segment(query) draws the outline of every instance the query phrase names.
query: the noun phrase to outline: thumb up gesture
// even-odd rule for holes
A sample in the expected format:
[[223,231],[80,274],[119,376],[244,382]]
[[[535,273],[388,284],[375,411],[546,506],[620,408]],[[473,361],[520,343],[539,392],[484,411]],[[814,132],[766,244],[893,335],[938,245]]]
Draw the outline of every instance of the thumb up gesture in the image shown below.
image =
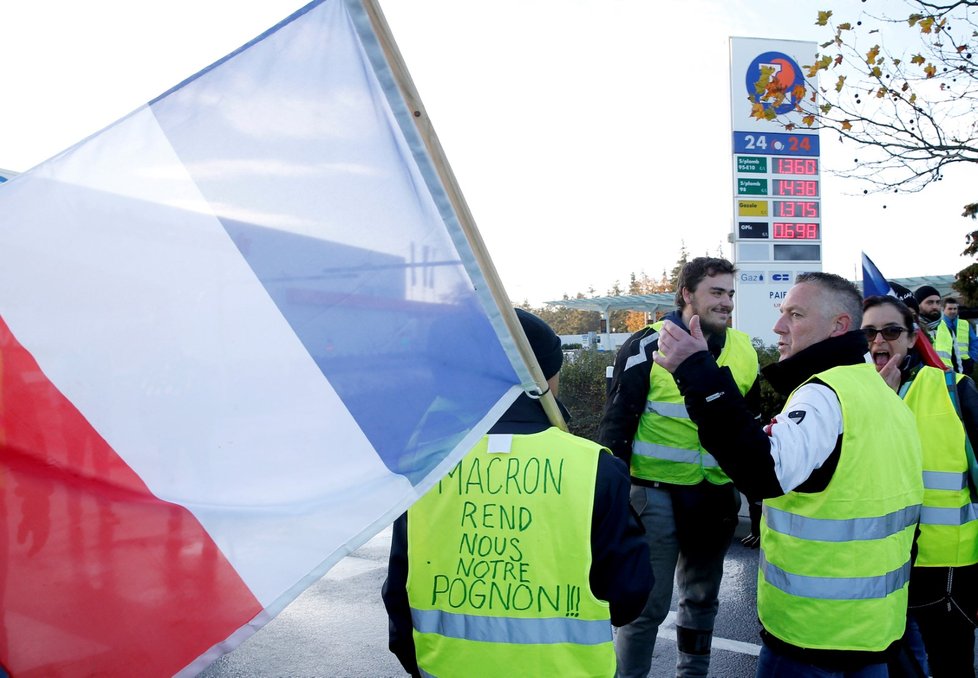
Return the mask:
[[708,350],[698,315],[693,315],[689,322],[689,333],[671,321],[666,321],[660,330],[658,341],[658,350],[653,353],[653,360],[672,374],[681,363],[696,352]]

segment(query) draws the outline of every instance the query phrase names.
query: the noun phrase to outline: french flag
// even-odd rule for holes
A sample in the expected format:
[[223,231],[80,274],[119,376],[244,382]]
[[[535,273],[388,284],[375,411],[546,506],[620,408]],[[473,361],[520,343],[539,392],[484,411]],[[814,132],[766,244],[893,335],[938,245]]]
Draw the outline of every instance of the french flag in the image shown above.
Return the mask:
[[416,126],[420,108],[406,99],[383,19],[371,0],[317,0],[235,52],[95,135],[0,187],[0,664],[14,676],[159,676],[195,674],[257,630],[344,556],[382,529],[458,461],[532,380],[459,222],[458,211]]
[[[892,296],[903,300],[911,292],[900,285],[900,290],[895,290],[893,285],[886,279],[868,256],[862,252],[863,286],[863,294],[864,298],[877,295],[886,296]],[[917,327],[915,347],[925,364],[943,370],[948,369],[941,360],[923,329]]]

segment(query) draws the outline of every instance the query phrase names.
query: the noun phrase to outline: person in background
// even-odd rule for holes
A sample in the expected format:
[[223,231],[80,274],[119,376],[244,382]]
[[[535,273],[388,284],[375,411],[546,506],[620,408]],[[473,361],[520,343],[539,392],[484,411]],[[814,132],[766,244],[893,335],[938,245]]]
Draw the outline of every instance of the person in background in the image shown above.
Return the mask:
[[921,325],[933,343],[941,315],[941,297],[939,292],[935,287],[928,285],[924,285],[917,288],[914,292],[914,298],[917,305],[919,320]]
[[[412,676],[601,676],[609,678],[616,672],[612,625],[625,625],[639,614],[653,583],[642,526],[628,505],[628,475],[625,465],[597,444],[553,427],[539,401],[523,393],[462,461],[394,523],[388,575],[381,592],[389,615],[389,648]],[[542,319],[518,308],[517,315],[552,392],[557,395],[563,354],[560,339]]]
[[958,301],[950,297],[942,302],[939,292],[934,286],[925,285],[918,288],[914,292],[920,326],[931,341],[940,359],[946,367],[960,373],[970,374],[973,369],[974,361],[978,356],[978,338],[968,322],[958,318]]
[[978,435],[978,391],[970,378],[923,365],[915,349],[915,330],[910,309],[892,297],[874,296],[865,299],[862,325],[874,364],[886,383],[903,398],[915,416],[923,450],[924,497],[917,543],[917,557],[910,577],[909,610],[923,637],[927,663],[934,678],[974,676],[975,623],[978,612],[978,517],[976,513],[974,488],[969,480],[966,445]]
[[968,375],[972,374],[975,359],[978,355],[978,340],[970,323],[959,317],[959,304],[956,298],[948,297],[943,300],[942,307],[942,316],[935,335],[935,347],[945,364],[950,367],[956,372]]
[[[658,628],[670,610],[674,578],[679,592],[676,626],[678,653],[676,675],[682,677],[707,676],[724,559],[739,517],[740,496],[728,477],[700,444],[695,423],[688,416],[672,375],[654,363],[651,356],[657,349],[662,320],[632,335],[617,353],[610,391],[597,439],[631,467],[631,502],[646,528],[655,585],[639,618],[617,631],[616,642],[620,678],[644,678],[649,674]],[[748,335],[728,327],[733,305],[735,266],[725,259],[701,257],[687,262],[679,274],[676,297],[677,310],[665,318],[684,331],[691,317],[699,316],[711,359],[734,379],[738,393],[750,395],[755,411],[759,411],[758,358]]]
[[866,362],[867,342],[861,328],[862,296],[852,283],[831,273],[801,273],[782,303],[775,327],[781,360],[762,371],[777,392],[790,395],[781,413],[766,427],[759,426],[730,375],[720,370],[711,356],[697,317],[690,318],[689,331],[670,322],[661,327],[656,363],[674,375],[691,419],[698,425],[700,441],[744,493],[763,498],[757,602],[763,644],[757,667],[758,678],[787,677],[885,678],[891,653],[898,647],[906,627],[911,550],[923,495],[921,448],[912,412]]

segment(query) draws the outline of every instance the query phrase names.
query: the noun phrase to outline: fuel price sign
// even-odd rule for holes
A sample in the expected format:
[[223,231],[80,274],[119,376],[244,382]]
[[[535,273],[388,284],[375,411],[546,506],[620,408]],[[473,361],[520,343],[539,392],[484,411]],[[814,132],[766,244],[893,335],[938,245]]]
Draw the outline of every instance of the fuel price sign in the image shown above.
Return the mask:
[[[734,262],[741,273],[736,276],[737,302],[734,312],[734,326],[769,344],[777,342],[772,328],[777,319],[781,301],[798,273],[822,270],[822,240],[819,136],[804,125],[795,109],[795,95],[815,91],[815,84],[805,79],[806,63],[817,50],[815,43],[741,38],[731,38],[731,84],[734,218],[730,240],[733,244]],[[757,95],[773,82],[786,94],[784,101],[767,100]],[[767,113],[770,107],[778,119],[773,122],[757,112]]]

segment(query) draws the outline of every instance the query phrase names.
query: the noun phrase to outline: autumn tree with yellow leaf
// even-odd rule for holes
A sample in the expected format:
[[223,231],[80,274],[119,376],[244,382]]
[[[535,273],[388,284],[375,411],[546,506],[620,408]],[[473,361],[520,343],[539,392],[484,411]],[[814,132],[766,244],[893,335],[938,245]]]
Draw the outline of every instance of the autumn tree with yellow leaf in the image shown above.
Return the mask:
[[[947,167],[978,162],[978,0],[939,2],[908,0],[899,11],[892,2],[863,2],[860,16],[836,18],[832,11],[820,11],[814,23],[827,29],[827,38],[809,64],[802,64],[808,78],[819,80],[818,91],[786,92],[776,79],[762,73],[752,111],[753,116],[779,122],[772,110],[791,96],[807,128],[835,132],[841,141],[860,145],[850,166],[835,170],[838,174],[863,180],[869,191],[916,192],[941,179]],[[978,262],[959,272],[955,286],[970,305],[978,304]],[[965,255],[978,256],[978,229],[967,235]],[[978,195],[971,195],[961,215],[978,219]],[[782,123],[787,130],[795,127],[790,123]],[[878,6],[883,14],[873,14]]]
[[[940,179],[945,168],[960,163],[978,163],[978,0],[941,3],[906,1],[906,13],[894,14],[893,2],[884,4],[888,15],[872,15],[873,8],[884,3],[864,2],[863,14],[839,22],[830,10],[819,12],[815,24],[826,27],[831,38],[820,45],[810,64],[802,64],[809,78],[818,78],[818,91],[786,92],[776,79],[761,75],[753,115],[778,121],[772,110],[791,94],[805,127],[835,132],[840,138],[866,147],[841,174],[866,180],[870,190],[915,192]],[[978,203],[966,206],[966,216],[976,216]],[[795,126],[785,122],[787,130]]]

